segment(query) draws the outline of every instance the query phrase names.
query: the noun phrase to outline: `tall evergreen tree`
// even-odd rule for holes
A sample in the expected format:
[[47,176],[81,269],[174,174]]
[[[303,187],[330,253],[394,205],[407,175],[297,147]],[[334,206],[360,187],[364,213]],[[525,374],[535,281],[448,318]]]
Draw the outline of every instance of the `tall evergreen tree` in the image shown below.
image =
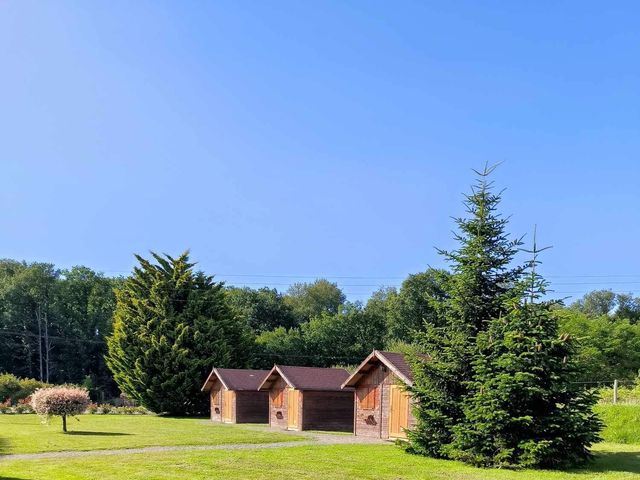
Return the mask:
[[502,195],[495,192],[489,177],[495,168],[486,166],[484,170],[475,172],[479,176],[470,194],[465,196],[466,217],[456,219],[457,231],[454,237],[460,247],[452,251],[438,250],[451,266],[451,277],[444,287],[444,301],[434,304],[439,321],[425,324],[424,332],[416,334],[416,343],[429,360],[425,361],[420,356],[413,359],[414,383],[411,392],[417,402],[416,415],[417,425],[409,434],[409,451],[435,457],[449,457],[453,428],[463,418],[462,403],[472,376],[472,361],[475,356],[476,336],[487,328],[490,320],[504,313],[504,304],[522,275],[523,268],[511,266],[521,243],[520,239],[511,239],[506,230],[509,221],[497,212]]
[[186,252],[176,258],[151,253],[157,264],[136,255],[139,265],[116,293],[117,304],[114,319],[114,333],[108,340],[107,363],[119,387],[127,394],[154,412],[165,412],[173,414],[191,414],[203,412],[207,404],[199,389],[211,367],[246,367],[250,359],[252,341],[246,324],[235,317],[226,302],[222,283],[214,282],[213,278],[200,272],[195,272]]
[[578,370],[574,357],[575,347],[570,336],[559,334],[557,321],[550,308],[557,302],[540,300],[546,292],[546,282],[537,274],[538,254],[534,239],[533,257],[529,265],[529,276],[506,304],[506,312],[492,319],[487,330],[477,336],[478,353],[473,363],[473,379],[463,406],[465,420],[454,427],[453,457],[479,466],[534,467],[571,466],[582,463],[590,457],[589,446],[599,440],[598,433],[602,425],[592,410],[596,397],[577,382]]

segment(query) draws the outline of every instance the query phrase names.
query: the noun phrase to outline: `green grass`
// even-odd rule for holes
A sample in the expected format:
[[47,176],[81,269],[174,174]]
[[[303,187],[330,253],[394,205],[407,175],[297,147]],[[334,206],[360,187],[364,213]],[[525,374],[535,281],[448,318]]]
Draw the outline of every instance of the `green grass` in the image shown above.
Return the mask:
[[596,411],[604,422],[606,426],[602,433],[604,440],[611,442],[634,444],[640,444],[640,405],[620,404],[617,405],[607,404],[596,406]]
[[563,472],[526,470],[518,471],[476,469],[457,462],[430,459],[408,455],[393,445],[359,445],[305,446],[266,450],[199,451],[125,455],[110,457],[93,457],[28,461],[0,461],[0,478],[16,480],[38,479],[59,480],[129,480],[208,479],[212,478],[237,479],[266,479],[281,478],[334,480],[348,478],[379,480],[429,480],[574,480],[583,479],[615,480],[637,478],[640,474],[640,446],[605,444],[599,446],[598,460],[587,469]]
[[266,443],[295,440],[299,438],[282,433],[248,427],[214,424],[205,419],[159,417],[155,416],[83,415],[67,420],[69,433],[65,434],[61,431],[61,419],[53,418],[49,424],[42,424],[40,418],[35,415],[0,415],[0,454],[45,452],[52,451],[132,448],[150,446],[185,445],[210,445],[244,443]]
[[[590,480],[640,479],[640,405],[599,405],[597,409],[607,424],[603,435],[608,442],[595,446],[596,461],[581,469],[561,471],[522,470],[518,471],[477,469],[457,462],[431,459],[408,455],[392,444],[370,445],[303,446],[269,449],[189,451],[30,460],[0,460],[0,480],[28,480],[44,478],[51,480],[150,480],[223,478],[228,479],[271,479],[275,476],[300,480],[321,478],[328,480],[351,478],[378,480]],[[80,416],[80,422],[70,421],[71,434],[63,435],[58,418],[49,425],[41,425],[37,417],[29,415],[0,415],[0,451],[7,453],[128,448],[145,446],[262,443],[291,440],[297,437],[254,427],[215,425],[206,420],[135,416]]]

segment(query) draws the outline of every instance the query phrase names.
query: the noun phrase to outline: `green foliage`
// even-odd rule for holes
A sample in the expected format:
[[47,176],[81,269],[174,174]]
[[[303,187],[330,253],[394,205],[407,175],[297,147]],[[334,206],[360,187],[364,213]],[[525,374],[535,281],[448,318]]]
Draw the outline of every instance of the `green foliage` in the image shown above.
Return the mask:
[[177,258],[152,254],[157,264],[138,256],[139,265],[116,293],[117,301],[114,322],[114,333],[108,340],[107,363],[122,391],[151,411],[175,414],[194,414],[206,411],[206,397],[200,392],[200,386],[212,366],[239,368],[249,366],[252,341],[247,324],[235,317],[227,303],[222,284],[214,282],[212,277],[193,270],[194,264],[189,262],[188,253],[184,253]]
[[558,322],[552,311],[553,302],[540,302],[547,284],[536,272],[538,252],[535,241],[527,277],[524,267],[510,267],[522,242],[509,239],[506,231],[507,221],[497,213],[500,196],[493,194],[485,178],[491,171],[485,169],[478,184],[466,201],[469,219],[458,219],[458,250],[443,253],[452,265],[452,274],[446,285],[445,299],[435,310],[443,315],[441,321],[426,324],[424,332],[417,335],[418,345],[427,358],[413,356],[414,385],[411,390],[416,401],[417,428],[409,432],[409,451],[435,457],[454,458],[477,466],[506,467],[558,467],[579,465],[590,458],[589,447],[599,440],[600,421],[592,409],[598,397],[578,382],[580,367],[575,358],[575,344],[569,335],[559,333]]
[[414,385],[411,391],[418,404],[416,411],[417,427],[409,433],[409,451],[436,457],[447,457],[455,426],[463,419],[462,403],[467,393],[467,384],[472,378],[472,364],[476,354],[475,337],[486,329],[491,319],[499,317],[505,310],[505,301],[511,294],[522,273],[522,267],[511,268],[511,264],[521,242],[510,238],[506,231],[508,220],[501,217],[497,211],[501,196],[492,191],[492,185],[487,179],[493,169],[485,168],[484,172],[478,172],[478,181],[464,202],[469,217],[456,219],[458,230],[454,237],[460,246],[454,251],[439,251],[451,265],[451,276],[444,286],[443,292],[445,299],[435,311],[436,320],[426,324],[423,332],[416,334],[416,342],[423,353],[429,356],[430,360],[413,359]]
[[576,383],[577,367],[573,357],[575,348],[569,335],[560,335],[548,303],[522,303],[517,299],[506,314],[491,321],[489,329],[478,336],[479,354],[474,362],[474,377],[470,385],[471,394],[464,401],[465,421],[456,426],[452,456],[477,466],[520,467],[551,467],[574,466],[590,459],[589,447],[599,440],[598,433],[602,426],[592,410],[597,399],[595,394]]
[[425,324],[439,325],[442,319],[439,311],[441,303],[446,299],[447,293],[446,283],[450,277],[446,271],[431,268],[424,272],[410,275],[403,282],[398,294],[389,297],[388,330],[388,341],[410,341],[414,332],[419,332],[423,330]]
[[53,363],[51,356],[54,347],[48,337],[58,330],[55,313],[56,287],[60,277],[60,271],[50,264],[44,263],[36,263],[28,264],[11,260],[3,260],[0,269],[0,328],[8,333],[0,336],[8,349],[0,349],[0,361],[5,369],[23,377],[37,378],[42,381],[49,381]]
[[575,309],[554,309],[554,314],[559,320],[562,331],[570,334],[579,340],[578,361],[583,366],[580,381],[612,381],[616,379],[626,381],[631,381],[637,378],[640,370],[640,324],[631,322],[627,319],[617,319],[604,315],[596,317],[590,317]]
[[308,359],[305,354],[305,343],[299,328],[293,328],[288,330],[283,327],[277,327],[276,329],[262,333],[256,337],[256,343],[258,352],[256,362],[256,366],[263,368],[270,368],[275,364],[282,364],[309,365]]
[[297,319],[291,307],[285,303],[284,296],[275,289],[271,289],[266,287],[256,290],[247,287],[243,288],[230,287],[225,291],[230,305],[236,314],[245,319],[256,334],[273,330],[278,327],[291,328],[297,325]]
[[339,312],[341,305],[345,302],[346,297],[336,284],[323,279],[319,279],[311,283],[294,283],[288,290],[285,299],[286,304],[292,309],[299,323],[309,320],[325,313],[331,314],[335,314]]
[[100,404],[90,403],[85,412],[86,414],[97,415],[150,415],[153,413],[141,406],[114,406],[110,404]]
[[273,330],[260,333],[256,340],[258,347],[258,365],[266,368],[278,363],[308,366],[328,367],[337,364],[358,364],[373,348],[383,348],[387,330],[386,326],[388,311],[387,297],[393,291],[383,290],[376,293],[364,308],[361,303],[345,302],[345,297],[337,285],[324,280],[318,280],[309,284],[294,284],[284,297],[284,304],[293,311],[299,323],[297,327],[287,328],[280,326]]
[[58,270],[52,264],[19,262],[11,260],[0,260],[0,365],[6,370],[18,376],[34,378],[55,383],[79,383],[89,375],[94,383],[94,396],[114,393],[115,387],[104,362],[105,338],[111,331],[111,317],[116,303],[112,288],[119,280],[105,277],[85,267],[74,267],[70,270]]
[[631,323],[638,323],[640,320],[640,298],[636,297],[630,294],[615,293],[610,290],[597,290],[588,293],[571,305],[571,309],[575,310],[584,314],[589,317],[598,317],[607,316],[613,319],[627,319]]
[[25,399],[34,393],[39,388],[50,386],[35,379],[23,378],[19,378],[11,374],[6,373],[4,374],[0,374],[0,402],[9,402],[9,404],[15,405],[20,400]]
[[374,349],[381,349],[384,345],[386,330],[384,317],[374,310],[368,310],[358,303],[347,303],[339,313],[332,315],[326,313],[302,325],[302,331],[307,354],[318,358],[317,364],[328,367],[337,363],[357,364],[363,359]]
[[56,359],[64,365],[64,371],[55,375],[56,382],[84,383],[89,379],[89,390],[95,399],[116,393],[116,388],[104,359],[106,352],[106,337],[112,333],[112,320],[116,302],[114,287],[121,283],[122,279],[107,278],[86,267],[77,266],[67,270],[63,270],[56,289],[55,312],[56,322],[60,330],[60,336],[70,339],[56,346]]
[[260,349],[260,356],[262,367],[268,367],[275,363],[325,367],[337,364],[357,364],[374,349],[383,348],[386,334],[385,317],[381,311],[374,308],[362,307],[361,303],[351,303],[347,302],[338,313],[332,314],[326,312],[304,323],[298,328],[287,329],[279,327],[270,332],[265,332],[258,336],[256,341]]

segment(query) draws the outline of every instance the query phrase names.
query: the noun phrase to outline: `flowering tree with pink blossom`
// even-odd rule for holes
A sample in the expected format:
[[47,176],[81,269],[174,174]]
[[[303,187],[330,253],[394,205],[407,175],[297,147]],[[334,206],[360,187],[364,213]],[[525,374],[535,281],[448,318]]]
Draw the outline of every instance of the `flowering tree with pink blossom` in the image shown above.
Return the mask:
[[31,398],[31,405],[33,409],[37,414],[48,418],[52,416],[61,416],[63,423],[63,431],[67,432],[66,416],[74,416],[83,413],[90,403],[90,398],[86,389],[75,387],[54,387],[50,388],[42,388],[35,391]]

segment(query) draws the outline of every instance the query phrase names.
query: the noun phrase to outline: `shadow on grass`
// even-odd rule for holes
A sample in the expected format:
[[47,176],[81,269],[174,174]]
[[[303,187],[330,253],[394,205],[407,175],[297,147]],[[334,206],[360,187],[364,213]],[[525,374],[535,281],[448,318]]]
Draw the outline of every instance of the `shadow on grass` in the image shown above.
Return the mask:
[[111,432],[107,432],[85,431],[70,431],[66,433],[66,435],[77,436],[126,436],[133,435],[129,433]]
[[597,453],[595,461],[588,470],[591,472],[600,472],[611,471],[635,473],[640,474],[640,452],[636,451],[637,452],[601,452]]
[[566,470],[575,474],[587,474],[592,475],[595,473],[620,472],[640,474],[640,451],[634,452],[597,452],[595,456],[595,460],[590,464],[582,468]]

